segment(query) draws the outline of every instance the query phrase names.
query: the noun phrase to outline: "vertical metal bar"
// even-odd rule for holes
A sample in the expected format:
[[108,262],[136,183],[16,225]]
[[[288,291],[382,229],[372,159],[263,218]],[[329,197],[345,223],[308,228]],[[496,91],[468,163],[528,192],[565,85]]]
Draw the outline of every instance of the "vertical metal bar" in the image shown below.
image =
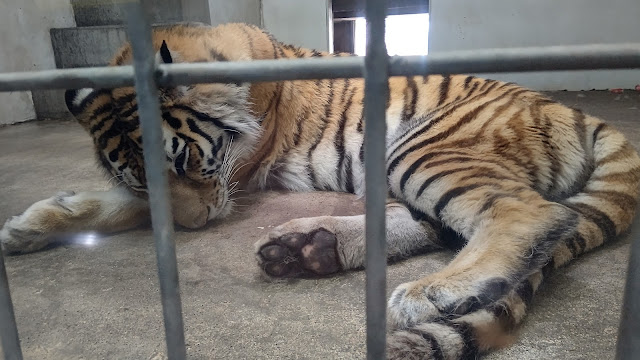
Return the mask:
[[640,358],[640,212],[638,210],[631,228],[630,235],[632,241],[628,268],[623,305],[617,343],[616,359],[621,360],[634,360]]
[[366,4],[366,19],[367,45],[365,61],[365,103],[364,114],[366,122],[364,143],[365,147],[366,254],[366,301],[367,323],[367,359],[386,359],[386,240],[385,207],[387,188],[387,181],[385,161],[386,147],[386,105],[388,97],[388,57],[384,38],[385,32],[386,0],[368,0]]
[[162,129],[162,120],[155,76],[156,72],[155,53],[151,42],[152,38],[148,14],[147,1],[134,1],[127,4],[128,22],[128,36],[133,50],[136,92],[143,139],[143,151],[153,230],[156,248],[158,270],[163,310],[168,359],[185,359],[186,353],[177,264],[173,230],[173,219],[170,206],[165,161],[166,155],[164,151]]
[[0,338],[5,360],[21,360],[23,359],[15,317],[10,292],[7,274],[4,262],[4,255],[0,246]]

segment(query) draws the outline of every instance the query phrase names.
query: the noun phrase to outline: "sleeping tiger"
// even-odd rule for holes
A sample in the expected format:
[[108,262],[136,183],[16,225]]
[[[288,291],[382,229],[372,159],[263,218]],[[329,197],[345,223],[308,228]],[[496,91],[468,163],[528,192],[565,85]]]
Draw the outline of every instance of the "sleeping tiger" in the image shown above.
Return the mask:
[[[386,161],[388,196],[386,211],[388,260],[397,260],[439,248],[455,248],[458,255],[441,271],[397,286],[388,303],[389,322],[388,355],[390,359],[467,359],[508,344],[548,271],[563,265],[574,258],[613,239],[628,228],[634,215],[640,179],[640,157],[622,134],[600,120],[514,84],[462,75],[390,77],[386,116],[388,127]],[[325,190],[364,194],[363,147],[363,79],[332,79],[254,83],[202,84],[160,89],[163,132],[174,222],[186,228],[200,228],[211,220],[228,216],[234,205],[233,193],[238,189],[253,191],[276,187],[296,191]],[[149,222],[139,116],[133,88],[84,89],[66,91],[67,107],[93,139],[99,164],[122,184],[104,192],[64,192],[31,205],[24,213],[8,220],[0,232],[1,244],[7,252],[22,253],[44,248],[54,234],[88,230],[114,232],[133,228]],[[341,217],[326,216],[294,219],[278,227],[254,246],[258,266],[267,277],[324,276],[365,266],[364,215]],[[152,37],[159,63],[230,61],[346,56],[350,54],[330,54],[283,44],[253,25],[229,24],[216,27],[177,25],[156,29]],[[131,48],[126,44],[111,61],[113,66],[132,64]]]

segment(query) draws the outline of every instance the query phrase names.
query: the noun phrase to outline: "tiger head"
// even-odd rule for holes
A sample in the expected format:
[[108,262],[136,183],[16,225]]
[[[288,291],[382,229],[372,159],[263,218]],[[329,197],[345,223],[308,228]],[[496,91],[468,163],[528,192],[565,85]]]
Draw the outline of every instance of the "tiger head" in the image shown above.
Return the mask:
[[[183,227],[196,228],[203,226],[210,220],[230,214],[233,204],[232,196],[238,182],[232,182],[233,173],[240,161],[249,156],[260,134],[259,120],[251,113],[249,102],[249,84],[200,84],[159,89],[162,129],[174,221]],[[65,98],[68,109],[92,137],[98,161],[118,184],[124,184],[139,196],[147,197],[147,189],[143,158],[142,134],[134,87],[111,89],[98,89],[86,88],[66,91]],[[166,41],[154,39],[158,61],[165,63],[190,60],[188,51],[178,52],[170,51]],[[114,65],[131,64],[130,48],[125,46],[120,52]]]

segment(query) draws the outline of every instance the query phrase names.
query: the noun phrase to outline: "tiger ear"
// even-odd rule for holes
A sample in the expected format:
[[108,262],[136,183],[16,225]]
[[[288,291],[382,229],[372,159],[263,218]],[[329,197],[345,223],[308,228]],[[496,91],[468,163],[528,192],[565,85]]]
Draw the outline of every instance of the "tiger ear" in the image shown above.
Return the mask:
[[81,89],[77,89],[67,90],[65,93],[65,102],[68,109],[79,123],[85,128],[89,128],[96,119],[95,113],[101,109],[110,109],[111,95],[110,90],[101,89],[83,88]]
[[83,88],[81,89],[76,89],[66,90],[65,95],[65,102],[68,109],[74,116],[78,116],[83,112],[86,107],[88,100],[93,99],[94,89],[90,88]]
[[169,49],[165,40],[163,40],[162,44],[159,51],[158,50],[157,58],[160,62],[165,64],[169,64],[173,63],[173,58],[170,50]]

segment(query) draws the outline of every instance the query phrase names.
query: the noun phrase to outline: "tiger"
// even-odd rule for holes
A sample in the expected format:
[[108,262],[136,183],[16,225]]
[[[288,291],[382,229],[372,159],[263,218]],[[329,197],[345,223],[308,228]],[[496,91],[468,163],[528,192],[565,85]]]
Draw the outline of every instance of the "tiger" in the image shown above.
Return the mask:
[[[388,298],[387,356],[391,359],[470,359],[511,344],[537,290],[551,271],[612,240],[628,229],[634,217],[640,179],[640,157],[624,135],[598,118],[558,103],[545,95],[513,83],[456,74],[389,77],[386,107],[386,142],[386,154],[387,198],[385,211],[387,260],[393,262],[440,249],[456,250],[456,256],[442,270],[399,285]],[[332,191],[364,195],[364,80],[358,78],[183,85],[160,88],[161,122],[172,213],[175,225],[196,230],[215,219],[224,219],[234,210],[234,192],[279,189],[301,192]],[[148,224],[150,218],[138,108],[134,87],[110,89],[72,89],[65,92],[66,107],[92,138],[98,164],[119,183],[108,191],[64,192],[33,204],[22,214],[8,219],[0,232],[2,248],[13,255],[39,250],[50,244],[54,234],[83,231],[120,232]],[[365,267],[365,215],[300,218],[281,224],[257,242],[254,249],[258,272],[270,279],[326,277]],[[229,62],[261,60],[345,57],[353,54],[323,52],[285,44],[258,26],[234,23],[214,27],[179,24],[154,29],[152,39],[157,63]],[[126,43],[111,60],[110,66],[132,65],[132,47]]]

